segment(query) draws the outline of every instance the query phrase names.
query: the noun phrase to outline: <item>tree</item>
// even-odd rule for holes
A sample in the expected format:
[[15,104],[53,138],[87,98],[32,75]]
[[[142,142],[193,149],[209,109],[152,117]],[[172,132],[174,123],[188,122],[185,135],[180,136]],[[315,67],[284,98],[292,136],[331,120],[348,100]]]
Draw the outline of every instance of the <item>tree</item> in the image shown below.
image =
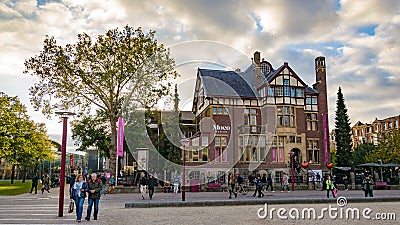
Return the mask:
[[368,156],[375,150],[375,146],[371,143],[363,143],[355,148],[353,154],[352,153],[352,158],[354,165],[357,165],[362,164],[368,162],[367,159]]
[[350,121],[349,117],[347,113],[347,109],[345,104],[343,95],[340,86],[337,95],[336,109],[335,124],[335,138],[337,145],[337,150],[336,155],[337,153],[336,164],[338,166],[347,166],[351,165],[351,155],[352,157],[351,148],[352,145],[351,140],[351,133]]
[[5,158],[12,166],[11,184],[13,182],[15,174],[15,169],[18,164],[25,167],[37,164],[44,159],[52,158],[52,154],[51,147],[53,146],[46,135],[44,124],[36,124],[30,120],[26,112],[25,106],[21,103],[17,97],[10,97],[5,94],[0,92],[0,158]]
[[107,124],[107,120],[108,116],[105,112],[101,110],[97,110],[96,115],[87,115],[80,119],[72,122],[72,137],[75,141],[75,145],[80,145],[77,151],[84,151],[91,147],[95,147],[98,151],[100,157],[109,157],[109,148],[111,140],[111,136],[109,127]]
[[383,164],[384,163],[396,163],[400,164],[400,130],[398,129],[393,129],[395,130],[391,130],[391,132],[384,134],[384,138],[379,142],[379,144],[374,151],[371,152],[366,158],[368,162],[378,162],[380,158],[381,159]]
[[109,148],[110,162],[110,169],[115,172],[116,156],[116,123],[125,107],[120,107],[122,102],[130,105],[144,108],[153,106],[161,97],[166,95],[170,92],[171,80],[178,76],[174,69],[174,60],[170,58],[169,50],[157,42],[154,30],[144,34],[141,28],[135,29],[126,25],[123,30],[115,29],[110,30],[104,35],[99,35],[95,41],[86,33],[79,34],[76,44],[68,44],[64,47],[58,45],[53,37],[46,36],[41,53],[25,61],[25,72],[37,77],[39,81],[30,88],[31,102],[37,110],[41,109],[45,115],[51,115],[54,110],[69,110],[74,109],[81,115],[89,112],[93,106],[107,113],[111,136]]

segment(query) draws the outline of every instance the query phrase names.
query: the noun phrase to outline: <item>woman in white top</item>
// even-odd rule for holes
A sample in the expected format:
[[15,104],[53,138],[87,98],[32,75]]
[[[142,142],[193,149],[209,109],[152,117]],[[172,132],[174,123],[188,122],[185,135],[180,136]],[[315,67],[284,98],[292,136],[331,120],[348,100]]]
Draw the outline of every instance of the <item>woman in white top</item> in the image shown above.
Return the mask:
[[78,175],[74,184],[71,191],[71,199],[75,200],[76,210],[77,221],[80,222],[81,222],[82,215],[83,209],[83,205],[86,197],[86,193],[88,190],[88,183],[83,180],[83,176],[82,175]]

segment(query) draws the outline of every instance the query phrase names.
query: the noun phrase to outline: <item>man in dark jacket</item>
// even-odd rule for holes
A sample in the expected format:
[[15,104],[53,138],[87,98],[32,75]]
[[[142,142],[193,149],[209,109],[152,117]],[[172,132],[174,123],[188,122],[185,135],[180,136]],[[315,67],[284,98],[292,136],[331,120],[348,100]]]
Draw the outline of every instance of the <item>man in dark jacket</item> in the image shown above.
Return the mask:
[[149,175],[148,183],[149,191],[149,197],[151,201],[154,192],[154,188],[157,184],[157,180],[152,176],[154,175]]
[[89,221],[90,219],[92,208],[92,207],[94,203],[94,208],[93,219],[97,221],[97,217],[99,208],[100,192],[102,189],[102,184],[101,180],[97,178],[97,174],[95,173],[94,172],[91,176],[91,180],[88,181],[88,202],[87,215],[85,218],[85,220]]
[[272,186],[273,183],[271,173],[269,173],[267,179],[267,183],[266,190],[267,192],[270,186],[271,188],[271,192],[275,192],[273,190],[273,184]]
[[34,188],[35,190],[35,194],[37,194],[37,187],[39,178],[38,177],[37,173],[35,173],[34,177],[32,179],[32,186],[30,192],[31,194],[33,190]]

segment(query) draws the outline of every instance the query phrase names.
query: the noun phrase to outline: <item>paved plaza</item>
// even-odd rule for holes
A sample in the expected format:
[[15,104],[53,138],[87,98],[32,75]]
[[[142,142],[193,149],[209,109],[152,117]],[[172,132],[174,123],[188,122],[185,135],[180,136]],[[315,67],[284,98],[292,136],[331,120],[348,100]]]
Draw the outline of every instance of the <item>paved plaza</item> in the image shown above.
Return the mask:
[[[146,199],[142,200],[139,193],[129,194],[115,194],[102,196],[100,203],[99,221],[81,222],[81,224],[203,224],[268,224],[272,223],[277,224],[326,224],[330,223],[339,224],[397,224],[400,219],[400,204],[399,200],[400,190],[377,190],[371,202],[360,202],[360,199],[365,199],[361,190],[347,192],[341,191],[338,195],[347,198],[347,205],[341,209],[356,208],[361,212],[366,208],[370,209],[369,218],[364,218],[361,214],[359,219],[347,219],[343,213],[341,220],[339,213],[336,219],[332,220],[335,214],[329,215],[329,211],[321,212],[323,208],[338,208],[340,214],[340,208],[334,199],[326,200],[326,191],[309,191],[279,192],[269,193],[263,198],[255,198],[250,194],[240,195],[236,198],[228,199],[228,192],[212,192],[186,193],[186,203],[193,203],[188,207],[171,207],[175,204],[181,203],[181,194],[175,195],[171,193],[156,193],[152,200]],[[51,194],[25,194],[17,196],[0,196],[0,224],[77,224],[74,213],[66,213],[69,200],[65,195],[64,217],[58,217],[58,188],[51,189]],[[301,212],[306,207],[315,207],[316,219],[292,219],[287,212],[291,211],[294,217],[297,211]],[[285,209],[287,219],[280,219],[277,213],[278,209]],[[385,215],[385,220],[376,220],[376,213]],[[129,208],[126,204],[138,203],[139,207]],[[273,212],[264,218],[266,209]],[[300,203],[313,200],[314,198],[315,203]],[[87,199],[83,208],[87,209]],[[395,218],[388,218],[394,214]],[[317,218],[323,214],[322,219]]]

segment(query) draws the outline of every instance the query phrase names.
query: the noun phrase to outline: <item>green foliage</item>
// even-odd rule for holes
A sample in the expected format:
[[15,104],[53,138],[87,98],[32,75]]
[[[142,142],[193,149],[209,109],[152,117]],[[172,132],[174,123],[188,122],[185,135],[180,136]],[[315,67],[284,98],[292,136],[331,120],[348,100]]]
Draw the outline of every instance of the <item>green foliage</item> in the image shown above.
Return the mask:
[[157,42],[154,31],[144,34],[141,28],[135,29],[126,25],[123,30],[115,29],[110,30],[103,35],[99,35],[95,41],[86,33],[79,34],[76,44],[69,44],[64,47],[57,44],[54,37],[45,37],[43,49],[39,54],[25,61],[25,72],[39,78],[38,82],[30,88],[31,102],[37,110],[41,109],[45,115],[51,115],[54,110],[69,110],[73,109],[80,115],[88,114],[93,107],[103,111],[108,115],[108,119],[111,139],[109,147],[110,163],[110,169],[114,171],[116,155],[116,123],[125,108],[120,106],[122,102],[134,109],[149,107],[153,106],[159,99],[170,92],[171,80],[178,76],[174,69],[174,60],[170,58],[169,50]]
[[370,152],[372,153],[366,157],[367,161],[370,162],[378,162],[380,158],[381,159],[383,163],[396,163],[400,164],[400,131],[399,129],[395,129],[388,133],[384,134],[383,140],[381,141],[374,151]]
[[333,148],[330,148],[330,156],[331,162],[335,167],[336,165],[337,157],[336,152],[337,151]]
[[17,97],[9,97],[3,93],[0,93],[0,158],[5,158],[7,162],[13,165],[13,169],[17,165],[25,166],[28,167],[36,165],[45,159],[53,159],[53,152],[51,149],[53,146],[52,142],[48,139],[44,124],[36,124],[30,120],[26,112],[25,106],[21,103]]
[[[27,193],[30,191],[31,187],[31,181],[23,183],[21,182],[23,181],[16,181],[12,184],[11,185],[9,180],[0,180],[0,196],[13,196],[22,194]],[[40,189],[39,187],[38,185],[38,189]]]
[[351,132],[350,121],[342,92],[340,86],[337,95],[336,109],[335,124],[335,139],[337,144],[337,148],[336,155],[337,155],[336,164],[338,166],[351,166]]
[[353,153],[352,158],[354,165],[357,165],[369,162],[367,159],[372,152],[374,152],[375,148],[375,146],[371,143],[364,143],[355,148]]
[[97,110],[96,114],[95,116],[89,115],[83,116],[80,120],[76,120],[72,122],[72,137],[75,141],[75,145],[80,147],[76,150],[82,151],[86,151],[89,147],[94,147],[98,150],[100,157],[109,157],[109,149],[111,138],[110,129],[107,123],[107,114],[101,110]]

